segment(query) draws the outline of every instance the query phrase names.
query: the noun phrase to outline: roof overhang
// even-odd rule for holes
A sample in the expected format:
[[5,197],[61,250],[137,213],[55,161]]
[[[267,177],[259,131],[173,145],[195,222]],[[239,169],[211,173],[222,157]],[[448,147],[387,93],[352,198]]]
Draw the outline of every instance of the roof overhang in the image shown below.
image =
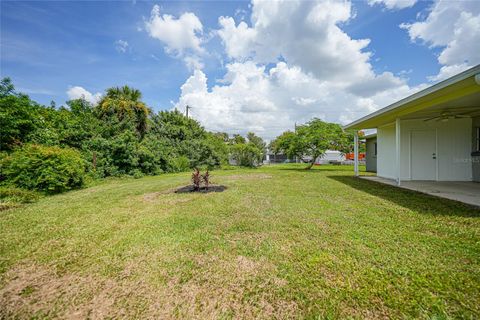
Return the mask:
[[395,122],[396,118],[405,119],[425,119],[431,117],[438,116],[445,112],[451,114],[480,115],[480,64],[441,82],[416,93],[344,126],[344,129],[357,130],[376,128]]

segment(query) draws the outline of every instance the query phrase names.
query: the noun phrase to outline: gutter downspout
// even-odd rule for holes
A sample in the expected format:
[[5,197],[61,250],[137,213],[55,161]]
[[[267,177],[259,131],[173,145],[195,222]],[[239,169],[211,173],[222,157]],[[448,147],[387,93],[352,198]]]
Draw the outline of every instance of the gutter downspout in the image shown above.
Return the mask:
[[396,123],[395,127],[396,131],[395,137],[396,145],[396,178],[397,186],[401,186],[401,152],[400,154],[401,146],[401,129],[400,118],[396,118]]

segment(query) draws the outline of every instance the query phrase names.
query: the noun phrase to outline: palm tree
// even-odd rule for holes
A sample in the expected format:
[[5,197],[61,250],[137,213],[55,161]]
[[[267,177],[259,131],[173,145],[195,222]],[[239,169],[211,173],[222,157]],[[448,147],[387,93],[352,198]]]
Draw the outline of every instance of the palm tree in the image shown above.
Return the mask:
[[107,89],[106,94],[101,100],[98,105],[101,117],[108,117],[115,115],[120,122],[131,118],[135,123],[137,132],[143,137],[147,129],[147,120],[150,110],[141,100],[142,95],[139,90],[126,86],[121,87],[114,87]]

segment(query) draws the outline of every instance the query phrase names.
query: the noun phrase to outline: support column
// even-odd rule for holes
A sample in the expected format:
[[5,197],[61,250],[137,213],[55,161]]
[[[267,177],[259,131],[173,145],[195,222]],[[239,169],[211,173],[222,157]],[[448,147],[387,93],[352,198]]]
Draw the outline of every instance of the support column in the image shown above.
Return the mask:
[[395,128],[396,154],[395,152],[396,159],[395,163],[396,169],[396,181],[398,186],[400,186],[401,182],[401,128],[400,119],[398,118],[397,117],[396,122]]
[[358,135],[358,131],[355,131],[354,134],[354,172],[356,177],[360,176],[359,175],[359,150],[358,146],[359,142]]

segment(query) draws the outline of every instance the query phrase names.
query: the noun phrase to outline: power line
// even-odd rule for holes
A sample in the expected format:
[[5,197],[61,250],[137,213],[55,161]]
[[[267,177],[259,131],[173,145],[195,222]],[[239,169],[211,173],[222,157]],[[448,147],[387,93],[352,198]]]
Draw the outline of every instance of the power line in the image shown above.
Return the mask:
[[[225,109],[220,108],[200,107],[196,106],[195,109],[205,110],[218,111],[222,111],[220,112],[227,111],[242,111],[248,113],[255,113],[270,112],[274,112],[279,110],[261,110],[254,112],[249,112],[249,110],[245,110],[245,108],[235,108],[229,107]],[[316,113],[323,114],[339,114],[338,110],[321,110],[321,109],[316,111]],[[361,113],[368,114],[368,112],[359,110],[349,110],[351,111],[347,111],[347,113]],[[188,106],[189,109],[193,109],[192,108]]]

